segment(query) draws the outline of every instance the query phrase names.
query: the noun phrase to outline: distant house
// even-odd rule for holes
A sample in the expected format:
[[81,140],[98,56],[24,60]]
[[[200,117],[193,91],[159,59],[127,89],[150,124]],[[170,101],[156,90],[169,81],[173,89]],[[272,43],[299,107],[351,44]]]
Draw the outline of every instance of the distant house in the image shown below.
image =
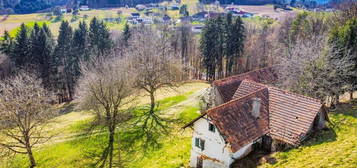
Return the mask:
[[142,11],[146,9],[146,6],[144,5],[138,4],[140,5],[136,5],[136,7],[135,7],[138,11]]
[[140,17],[140,13],[131,13],[131,16],[134,18],[139,18]]
[[206,107],[211,107],[201,115],[183,127],[185,128],[189,127],[193,128],[192,144],[190,162],[190,167],[219,168],[223,167],[228,168],[238,159],[242,158],[250,153],[257,144],[263,148],[275,151],[281,146],[297,146],[313,131],[325,127],[325,122],[329,120],[324,107],[319,100],[276,88],[262,83],[274,81],[277,77],[274,68],[270,67],[215,81],[207,96],[209,100]]
[[82,11],[89,11],[90,10],[89,6],[83,5],[84,6],[80,6],[79,10]]
[[60,10],[61,13],[67,13],[67,8],[63,7],[61,7]]

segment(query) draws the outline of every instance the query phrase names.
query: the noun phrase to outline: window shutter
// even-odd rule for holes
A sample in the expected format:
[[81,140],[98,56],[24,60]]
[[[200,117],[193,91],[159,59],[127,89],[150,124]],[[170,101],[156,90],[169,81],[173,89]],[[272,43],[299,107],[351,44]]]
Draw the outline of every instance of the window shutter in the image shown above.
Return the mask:
[[200,139],[202,140],[199,142],[201,142],[200,146],[201,144],[201,150],[204,150],[205,148],[205,140]]
[[195,146],[200,148],[200,142],[199,138],[195,138]]

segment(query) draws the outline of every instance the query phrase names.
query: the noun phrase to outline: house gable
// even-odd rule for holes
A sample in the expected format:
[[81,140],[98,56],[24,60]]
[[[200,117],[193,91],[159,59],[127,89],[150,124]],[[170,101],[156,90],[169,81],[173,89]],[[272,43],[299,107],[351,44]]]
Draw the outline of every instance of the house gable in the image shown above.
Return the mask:
[[[190,161],[191,167],[195,167],[197,163],[197,158],[200,157],[203,159],[204,164],[211,165],[207,167],[215,167],[212,165],[217,165],[222,168],[222,165],[229,165],[232,161],[231,157],[232,153],[229,144],[227,144],[219,131],[215,126],[215,131],[209,130],[211,121],[206,114],[196,121],[193,125],[193,131],[194,129],[192,140],[191,157]],[[196,146],[196,139],[199,139],[199,141],[204,141],[204,146],[203,148]]]
[[[212,109],[208,110],[207,114],[212,120],[212,121],[226,138],[226,141],[230,143],[233,152],[237,151],[242,147],[254,141],[269,132],[268,123],[268,115],[269,117],[268,108],[268,90],[265,88],[245,96],[239,99],[234,100],[222,105]],[[259,117],[255,117],[252,112],[252,108],[253,100],[257,98],[261,100],[260,110],[259,113]]]

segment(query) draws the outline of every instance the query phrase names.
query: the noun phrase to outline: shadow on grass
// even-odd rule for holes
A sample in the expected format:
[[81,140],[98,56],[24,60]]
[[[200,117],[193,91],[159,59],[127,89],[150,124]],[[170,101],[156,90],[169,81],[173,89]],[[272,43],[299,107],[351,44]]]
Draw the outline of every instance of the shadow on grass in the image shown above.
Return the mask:
[[[242,168],[240,167],[249,168],[255,168],[262,164],[263,163],[267,163],[273,165],[279,161],[271,155],[270,156],[270,152],[260,149],[259,149],[252,152],[245,157],[236,161],[232,167],[235,168]],[[309,147],[322,144],[336,141],[337,135],[335,131],[336,127],[333,126],[338,125],[338,123],[334,123],[335,125],[329,124],[331,125],[327,128],[322,130],[318,130],[309,135],[307,139],[302,143],[301,147]],[[292,147],[288,147],[280,151],[283,152],[288,152],[291,150],[296,149]]]
[[357,99],[355,99],[349,102],[343,103],[339,103],[336,108],[331,110],[331,112],[337,114],[341,114],[354,117],[355,118],[357,118]]

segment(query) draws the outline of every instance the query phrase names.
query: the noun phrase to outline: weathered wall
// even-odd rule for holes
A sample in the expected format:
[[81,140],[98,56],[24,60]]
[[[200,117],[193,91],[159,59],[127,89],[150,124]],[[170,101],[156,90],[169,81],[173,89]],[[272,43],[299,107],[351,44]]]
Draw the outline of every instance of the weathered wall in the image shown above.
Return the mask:
[[[232,153],[229,151],[229,147],[225,144],[224,140],[221,136],[217,129],[214,133],[210,131],[209,130],[209,120],[204,117],[195,122],[193,128],[194,130],[192,138],[192,146],[191,151],[190,166],[192,167],[196,167],[197,163],[197,157],[202,156],[204,156],[205,160],[204,158],[203,164],[209,167],[211,167],[207,165],[215,166],[213,165],[225,165],[227,168],[231,160]],[[200,138],[205,140],[205,148],[203,151],[199,148],[195,146],[195,138]]]
[[224,101],[220,93],[221,92],[219,92],[217,87],[213,87],[212,92],[213,90],[213,94],[212,94],[214,97],[213,101],[214,100],[213,106],[217,106],[223,104],[224,102]]
[[243,147],[239,150],[233,154],[233,158],[235,159],[239,159],[242,158],[247,155],[252,151],[252,147],[253,143],[254,142],[250,143]]

